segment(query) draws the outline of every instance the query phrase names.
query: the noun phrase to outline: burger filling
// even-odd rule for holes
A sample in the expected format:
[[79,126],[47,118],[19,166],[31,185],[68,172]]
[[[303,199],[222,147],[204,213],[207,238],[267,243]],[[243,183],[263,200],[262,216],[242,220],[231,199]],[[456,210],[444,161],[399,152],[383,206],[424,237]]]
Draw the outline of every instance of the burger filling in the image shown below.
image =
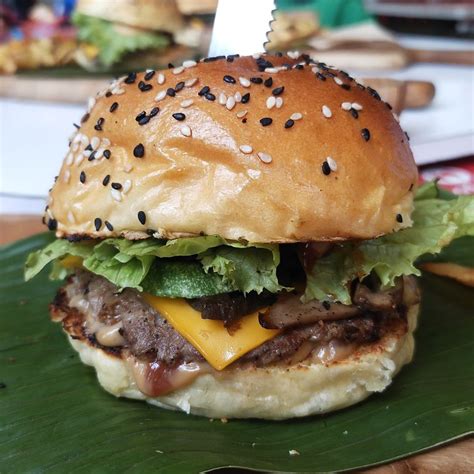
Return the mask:
[[141,390],[148,395],[157,396],[176,389],[206,371],[224,375],[230,370],[251,366],[263,367],[311,362],[329,363],[346,357],[360,346],[375,342],[387,334],[402,334],[407,331],[406,310],[420,301],[413,275],[420,274],[414,263],[421,257],[438,253],[455,238],[474,234],[474,199],[467,197],[446,200],[434,184],[419,188],[415,202],[412,226],[378,238],[362,241],[315,242],[279,245],[229,241],[217,236],[202,236],[164,241],[154,237],[139,241],[116,238],[75,241],[60,239],[30,255],[26,264],[26,279],[33,277],[49,262],[53,262],[52,277],[68,279],[66,285],[60,290],[52,306],[53,319],[60,320],[72,338],[80,339],[127,360]]

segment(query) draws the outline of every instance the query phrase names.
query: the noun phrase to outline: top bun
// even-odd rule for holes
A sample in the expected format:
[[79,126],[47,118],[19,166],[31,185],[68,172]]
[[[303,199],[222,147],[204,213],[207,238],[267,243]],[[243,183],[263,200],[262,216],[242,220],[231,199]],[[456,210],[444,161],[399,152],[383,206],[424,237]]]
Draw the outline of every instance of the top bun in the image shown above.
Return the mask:
[[78,0],[76,8],[76,11],[82,14],[103,19],[105,20],[140,29],[160,30],[172,33],[182,28],[183,22],[181,15],[174,0],[113,0],[113,6],[111,1],[83,0]]
[[417,182],[417,170],[405,135],[386,104],[373,89],[363,87],[344,72],[333,70],[304,56],[257,55],[250,57],[209,58],[197,63],[188,60],[183,66],[159,72],[133,74],[115,81],[91,100],[52,190],[46,218],[50,229],[56,230],[58,236],[103,238],[117,236],[133,239],[145,238],[150,234],[164,238],[216,234],[228,239],[256,242],[293,242],[372,238],[410,225],[414,187]]

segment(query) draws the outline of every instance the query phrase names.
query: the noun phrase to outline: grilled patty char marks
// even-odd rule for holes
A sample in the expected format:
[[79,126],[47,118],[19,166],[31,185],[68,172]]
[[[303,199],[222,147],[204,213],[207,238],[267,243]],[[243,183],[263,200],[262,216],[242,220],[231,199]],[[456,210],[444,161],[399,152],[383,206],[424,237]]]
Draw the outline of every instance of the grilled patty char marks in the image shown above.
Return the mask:
[[[82,335],[93,343],[95,338],[84,326],[85,320],[111,325],[121,320],[123,325],[122,334],[126,342],[126,348],[135,356],[146,359],[152,358],[169,364],[180,362],[203,361],[202,355],[158,313],[143,300],[139,293],[133,290],[128,290],[118,293],[116,287],[105,279],[85,271],[78,271],[59,292],[51,308],[54,320],[63,320],[64,329],[71,334],[71,314],[74,321],[72,335],[78,338],[78,313],[82,318]],[[255,363],[258,367],[268,365],[292,356],[305,341],[324,343],[333,340],[359,344],[376,341],[395,326],[406,331],[405,309],[401,304],[396,311],[392,310],[386,313],[367,313],[363,316],[333,321],[319,321],[315,323],[297,327],[289,328],[276,337],[255,348],[240,359],[235,364]]]

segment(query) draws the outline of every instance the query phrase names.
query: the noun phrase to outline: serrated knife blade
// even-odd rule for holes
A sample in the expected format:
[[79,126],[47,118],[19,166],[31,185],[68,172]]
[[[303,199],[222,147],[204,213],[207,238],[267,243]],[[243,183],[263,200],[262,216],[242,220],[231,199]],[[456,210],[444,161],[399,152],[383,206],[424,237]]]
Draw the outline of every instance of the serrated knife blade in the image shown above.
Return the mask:
[[264,44],[268,41],[267,35],[271,28],[270,23],[274,20],[273,15],[275,8],[274,0],[219,0],[218,2],[209,51],[209,56],[214,56],[234,54],[248,55],[254,53],[264,51]]

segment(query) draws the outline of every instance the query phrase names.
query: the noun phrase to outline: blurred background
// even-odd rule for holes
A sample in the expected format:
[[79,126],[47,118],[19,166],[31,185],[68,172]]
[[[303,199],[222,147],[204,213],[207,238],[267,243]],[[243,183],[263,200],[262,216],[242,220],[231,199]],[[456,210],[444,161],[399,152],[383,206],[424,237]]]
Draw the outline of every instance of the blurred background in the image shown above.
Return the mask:
[[[248,36],[259,26],[260,0],[0,0],[0,222],[3,242],[24,234],[27,229],[40,229],[36,215],[43,211],[45,197],[66,152],[68,139],[86,109],[87,100],[112,79],[133,70],[156,69],[207,55],[211,41],[226,39],[217,37],[239,33]],[[458,193],[470,194],[474,192],[474,10],[472,0],[277,0],[275,16],[265,49],[276,51],[298,50],[347,71],[364,83],[373,86],[386,101],[390,102],[409,136],[423,179],[440,178],[440,183]],[[221,24],[212,32],[217,9]],[[224,9],[236,11],[225,18]]]

